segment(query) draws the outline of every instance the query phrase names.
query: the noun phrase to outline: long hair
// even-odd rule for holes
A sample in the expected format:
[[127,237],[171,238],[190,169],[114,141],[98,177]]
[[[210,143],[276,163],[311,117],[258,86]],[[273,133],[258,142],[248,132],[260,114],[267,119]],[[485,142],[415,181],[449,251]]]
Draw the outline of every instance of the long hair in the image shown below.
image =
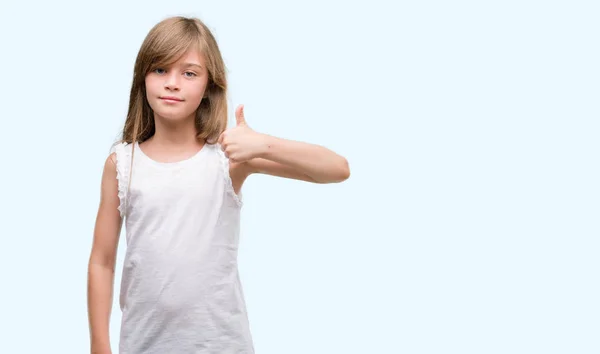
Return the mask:
[[128,112],[123,131],[122,142],[132,143],[145,141],[155,133],[154,115],[146,97],[145,79],[147,74],[160,67],[167,66],[175,62],[191,49],[198,49],[205,57],[208,74],[208,82],[205,94],[196,112],[195,122],[198,139],[207,140],[210,144],[214,143],[225,129],[227,124],[227,83],[224,63],[217,43],[211,32],[203,22],[196,18],[170,17],[156,24],[149,32],[142,44],[136,59],[130,96]]
[[[199,50],[205,59],[208,75],[208,81],[204,95],[199,106],[196,111],[195,119],[196,135],[198,140],[211,144],[216,143],[219,136],[227,128],[227,82],[224,62],[216,40],[208,27],[200,19],[177,16],[167,18],[155,25],[149,32],[143,42],[136,58],[130,95],[128,111],[121,138],[117,143],[127,143],[132,144],[131,165],[133,167],[134,146],[136,142],[142,142],[154,135],[155,131],[154,113],[147,100],[145,82],[147,74],[160,67],[167,66],[177,61],[190,50]],[[130,167],[129,186],[131,183],[132,168]]]

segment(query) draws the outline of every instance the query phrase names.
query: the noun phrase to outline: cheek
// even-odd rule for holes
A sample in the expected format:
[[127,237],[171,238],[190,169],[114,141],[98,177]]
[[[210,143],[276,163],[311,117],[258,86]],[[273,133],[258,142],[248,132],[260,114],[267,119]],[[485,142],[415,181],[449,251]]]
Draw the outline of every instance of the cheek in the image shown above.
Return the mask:
[[152,100],[155,95],[155,93],[156,91],[154,82],[151,80],[146,79],[145,82],[145,87],[146,99],[150,101]]
[[148,76],[145,81],[146,90],[149,92],[156,92],[160,85],[159,81],[154,78],[153,78],[150,76]]
[[204,94],[204,92],[206,85],[204,84],[199,84],[201,85],[195,84],[197,85],[190,86],[188,92],[188,98],[199,104]]

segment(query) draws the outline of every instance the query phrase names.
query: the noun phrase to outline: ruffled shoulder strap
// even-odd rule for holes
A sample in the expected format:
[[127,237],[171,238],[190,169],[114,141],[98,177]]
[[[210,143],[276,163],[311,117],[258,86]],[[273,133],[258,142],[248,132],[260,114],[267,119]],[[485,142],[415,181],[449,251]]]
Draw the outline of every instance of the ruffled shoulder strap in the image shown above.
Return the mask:
[[125,216],[127,207],[127,199],[129,185],[132,145],[125,142],[121,142],[114,145],[110,152],[115,152],[117,169],[118,191],[118,195],[120,203],[118,209],[122,218]]
[[230,173],[230,160],[226,157],[224,152],[220,144],[216,143],[214,147],[217,151],[219,158],[221,162],[221,166],[225,180],[225,187],[228,193],[232,196],[235,201],[237,205],[241,207],[243,204],[242,195],[241,191],[236,194],[232,184]]

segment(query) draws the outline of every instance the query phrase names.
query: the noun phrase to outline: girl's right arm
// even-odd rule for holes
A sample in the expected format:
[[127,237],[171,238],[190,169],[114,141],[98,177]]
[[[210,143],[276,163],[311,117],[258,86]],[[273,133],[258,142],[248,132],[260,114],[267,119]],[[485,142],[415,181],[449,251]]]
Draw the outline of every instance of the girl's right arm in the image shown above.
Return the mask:
[[105,161],[101,185],[101,197],[94,230],[93,243],[88,268],[88,316],[89,322],[91,354],[111,354],[109,335],[109,324],[112,305],[114,275],[118,242],[121,229],[122,221],[119,210],[118,185],[115,154],[113,153]]

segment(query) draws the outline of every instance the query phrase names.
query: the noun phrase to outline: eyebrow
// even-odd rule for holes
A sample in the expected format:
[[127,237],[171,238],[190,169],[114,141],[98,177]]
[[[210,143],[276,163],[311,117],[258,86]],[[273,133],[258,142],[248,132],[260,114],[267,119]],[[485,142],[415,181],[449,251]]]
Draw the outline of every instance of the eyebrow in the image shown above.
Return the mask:
[[184,62],[183,67],[188,67],[193,66],[200,67],[198,68],[202,69],[202,66],[198,64],[194,63],[185,63]]

